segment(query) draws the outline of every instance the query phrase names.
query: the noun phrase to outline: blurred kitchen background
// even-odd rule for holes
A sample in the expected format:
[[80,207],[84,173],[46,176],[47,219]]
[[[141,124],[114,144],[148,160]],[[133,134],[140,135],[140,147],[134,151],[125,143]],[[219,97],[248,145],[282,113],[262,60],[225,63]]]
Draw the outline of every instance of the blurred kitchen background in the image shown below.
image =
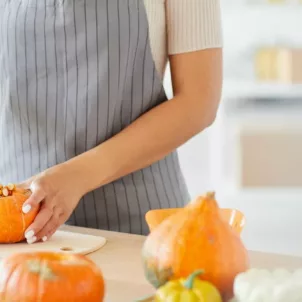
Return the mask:
[[[243,236],[245,243],[249,249],[302,256],[302,0],[222,0],[224,40],[224,83],[222,104],[215,124],[208,130],[194,138],[180,150],[180,158],[192,197],[210,190],[215,190],[221,206],[238,208],[245,213],[247,221]],[[172,95],[171,85],[168,69],[165,83],[168,96]]]

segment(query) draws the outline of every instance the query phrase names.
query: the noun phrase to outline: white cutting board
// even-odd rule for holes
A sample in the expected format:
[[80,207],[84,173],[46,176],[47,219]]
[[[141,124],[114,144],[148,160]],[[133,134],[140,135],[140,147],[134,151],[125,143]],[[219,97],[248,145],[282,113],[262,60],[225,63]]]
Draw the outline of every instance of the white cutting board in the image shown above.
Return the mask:
[[52,237],[49,241],[44,242],[40,242],[32,244],[28,244],[24,242],[12,244],[0,244],[0,258],[6,257],[14,253],[27,252],[48,251],[72,253],[86,255],[96,251],[103,247],[106,243],[106,239],[104,237],[75,233],[64,231],[57,231]]

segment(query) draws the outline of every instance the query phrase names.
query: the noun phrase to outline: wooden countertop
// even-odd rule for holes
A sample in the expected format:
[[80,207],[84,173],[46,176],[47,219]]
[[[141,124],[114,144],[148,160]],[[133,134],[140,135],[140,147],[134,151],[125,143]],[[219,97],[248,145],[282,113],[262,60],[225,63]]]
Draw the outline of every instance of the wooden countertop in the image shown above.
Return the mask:
[[[145,279],[142,265],[141,250],[145,237],[141,236],[97,230],[66,226],[61,229],[65,230],[104,237],[108,240],[106,245],[101,249],[89,255],[90,258],[100,266],[106,280],[106,302],[133,302],[135,299],[146,296],[154,292],[153,288],[148,283]],[[269,269],[279,267],[291,269],[302,267],[302,258],[263,253],[250,251],[250,257],[251,263],[253,267],[267,268]]]

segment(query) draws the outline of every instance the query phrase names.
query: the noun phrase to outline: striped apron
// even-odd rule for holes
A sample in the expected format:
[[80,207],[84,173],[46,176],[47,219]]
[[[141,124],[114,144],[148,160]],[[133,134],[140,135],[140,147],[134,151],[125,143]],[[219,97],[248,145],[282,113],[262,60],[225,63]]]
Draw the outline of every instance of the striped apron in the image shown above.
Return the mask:
[[[143,0],[0,0],[0,180],[5,183],[22,181],[48,168],[72,158],[102,143],[121,131],[144,113],[167,100],[160,77],[157,73],[150,48],[148,22]],[[188,199],[187,189],[180,169],[177,153],[174,152],[163,159],[144,169],[117,180],[84,196],[67,223],[73,225],[146,235],[148,231],[144,216],[148,210],[158,208],[182,207]]]

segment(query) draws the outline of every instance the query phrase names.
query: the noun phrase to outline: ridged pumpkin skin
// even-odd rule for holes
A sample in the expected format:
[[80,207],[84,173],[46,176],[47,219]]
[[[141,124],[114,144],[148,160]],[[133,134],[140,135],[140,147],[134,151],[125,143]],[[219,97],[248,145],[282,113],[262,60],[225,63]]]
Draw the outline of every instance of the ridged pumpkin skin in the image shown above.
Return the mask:
[[249,261],[248,254],[239,236],[222,217],[217,203],[213,194],[209,194],[192,202],[182,210],[163,221],[146,239],[143,249],[143,257],[146,276],[150,283],[157,288],[163,285],[168,281],[180,278],[186,278],[193,272],[200,269],[205,271],[201,278],[208,281],[215,285],[219,290],[224,300],[233,297],[233,286],[234,280],[237,274],[245,271],[249,268]]
[[104,298],[104,280],[100,269],[90,260],[84,256],[71,254],[48,252],[38,252],[34,253],[22,253],[11,256],[3,260],[0,266],[1,277],[0,280],[0,301],[9,302],[65,302],[69,301],[76,302],[101,302]]
[[34,208],[27,214],[22,213],[22,207],[24,203],[29,197],[31,193],[29,190],[15,189],[11,196],[5,197],[0,197],[0,243],[14,243],[22,241],[25,239],[24,234],[26,230],[31,224],[34,220],[39,210],[39,207]]

